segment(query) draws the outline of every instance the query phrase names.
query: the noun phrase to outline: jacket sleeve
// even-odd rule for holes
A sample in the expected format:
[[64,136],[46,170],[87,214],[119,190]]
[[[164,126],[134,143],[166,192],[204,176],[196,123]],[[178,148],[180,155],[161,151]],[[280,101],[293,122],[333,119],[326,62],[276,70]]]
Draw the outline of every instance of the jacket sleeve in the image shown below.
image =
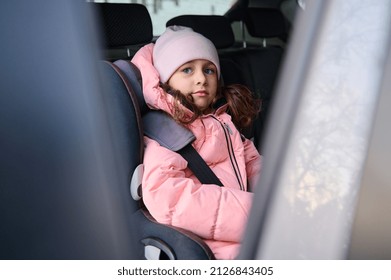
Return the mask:
[[255,187],[257,184],[261,174],[262,166],[262,161],[263,157],[261,156],[251,140],[247,139],[243,142],[244,148],[244,152],[248,182],[249,182],[248,191],[249,191],[253,192]]
[[220,187],[216,185],[203,185],[199,183],[197,179],[189,178],[187,163],[180,155],[161,146],[153,140],[146,138],[145,140],[146,146],[144,158],[143,195],[144,202],[151,214],[158,222],[183,228],[193,232],[203,238],[224,241],[240,242],[243,231],[244,231],[253,197],[252,193],[242,191],[226,187]]

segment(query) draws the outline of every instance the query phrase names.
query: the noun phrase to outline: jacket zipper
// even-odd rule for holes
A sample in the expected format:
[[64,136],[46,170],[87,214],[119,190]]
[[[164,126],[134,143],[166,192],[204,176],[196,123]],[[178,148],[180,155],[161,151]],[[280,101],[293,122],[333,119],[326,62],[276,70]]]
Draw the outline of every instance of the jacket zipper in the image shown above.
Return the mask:
[[228,150],[231,164],[238,182],[241,190],[245,191],[244,185],[242,181],[242,177],[240,173],[239,167],[236,159],[233,147],[232,139],[228,134],[233,135],[233,133],[231,129],[228,124],[224,123],[223,123],[215,117],[216,116],[211,115],[215,120],[219,122],[219,123],[223,129],[226,140]]

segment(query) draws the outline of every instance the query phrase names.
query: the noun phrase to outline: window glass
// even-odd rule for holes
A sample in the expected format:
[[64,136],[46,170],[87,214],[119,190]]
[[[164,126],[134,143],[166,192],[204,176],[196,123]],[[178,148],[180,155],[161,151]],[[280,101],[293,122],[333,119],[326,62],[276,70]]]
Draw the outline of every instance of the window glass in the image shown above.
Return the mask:
[[[311,32],[312,28],[317,27],[310,51],[305,56],[310,59],[303,68],[303,77],[300,81],[297,112],[295,118],[291,118],[293,131],[289,136],[284,161],[278,171],[280,175],[271,209],[268,209],[269,216],[265,225],[261,251],[257,258],[266,259],[333,259],[344,258],[349,244],[351,222],[355,213],[356,196],[360,186],[362,167],[365,159],[373,115],[379,92],[390,31],[390,1],[386,0],[338,1],[326,1],[320,20],[314,24],[308,19],[314,19],[310,2],[306,2],[305,18],[308,22],[300,21],[300,33]],[[295,41],[291,46],[298,50],[299,43],[304,44],[307,40]],[[300,66],[302,61],[297,61],[295,66]],[[294,57],[301,57],[298,52]],[[286,97],[290,92],[283,92]]]
[[166,22],[170,19],[178,15],[191,14],[214,15],[222,15],[231,7],[235,0],[216,0],[212,1],[208,0],[164,0],[111,0],[107,1],[97,0],[93,2],[124,3],[138,3],[146,6],[151,16],[153,25],[153,32],[154,36],[160,35],[165,29]]

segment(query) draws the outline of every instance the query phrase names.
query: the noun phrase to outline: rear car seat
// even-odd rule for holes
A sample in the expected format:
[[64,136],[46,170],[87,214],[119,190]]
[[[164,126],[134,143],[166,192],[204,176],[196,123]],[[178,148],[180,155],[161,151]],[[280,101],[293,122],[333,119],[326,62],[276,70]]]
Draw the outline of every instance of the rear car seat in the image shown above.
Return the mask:
[[287,24],[280,10],[272,8],[247,8],[246,11],[244,21],[250,35],[256,38],[260,38],[265,40],[263,46],[248,46],[244,52],[250,65],[246,68],[244,63],[240,65],[250,71],[244,74],[252,81],[249,81],[255,92],[262,99],[262,107],[260,116],[256,121],[254,125],[254,139],[259,149],[262,149],[262,139],[267,123],[267,119],[271,105],[272,105],[273,95],[280,68],[284,55],[284,48],[280,45],[273,45],[265,43],[267,39],[275,38],[279,38],[283,40],[287,40]]

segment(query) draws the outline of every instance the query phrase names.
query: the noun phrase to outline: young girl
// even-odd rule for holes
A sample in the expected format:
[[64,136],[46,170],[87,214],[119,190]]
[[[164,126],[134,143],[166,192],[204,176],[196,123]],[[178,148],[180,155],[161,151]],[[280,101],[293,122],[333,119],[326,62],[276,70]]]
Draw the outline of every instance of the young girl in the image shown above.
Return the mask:
[[149,107],[165,111],[193,132],[196,137],[193,145],[198,152],[224,185],[202,185],[187,167],[187,162],[180,155],[161,146],[155,141],[145,137],[144,174],[142,185],[143,200],[150,213],[158,222],[184,228],[202,237],[211,249],[217,259],[234,259],[237,255],[252,201],[253,195],[249,190],[248,182],[255,181],[261,170],[261,157],[251,141],[242,137],[237,128],[249,125],[258,111],[258,106],[251,94],[245,87],[237,85],[220,87],[220,67],[217,52],[212,42],[189,28],[177,26],[167,28],[156,42],[145,46],[138,51],[132,61],[142,72],[144,96]]

